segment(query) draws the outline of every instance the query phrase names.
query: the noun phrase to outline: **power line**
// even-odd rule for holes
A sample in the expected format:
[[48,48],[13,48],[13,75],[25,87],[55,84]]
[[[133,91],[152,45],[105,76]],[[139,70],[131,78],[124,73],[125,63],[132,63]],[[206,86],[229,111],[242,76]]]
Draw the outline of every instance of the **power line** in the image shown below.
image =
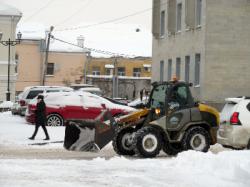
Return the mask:
[[[154,8],[149,8],[139,11],[135,12],[135,13],[124,16],[117,18],[113,18],[115,19],[108,20],[93,24],[85,25],[84,26],[72,27],[61,29],[55,30],[58,31],[64,31],[75,30],[87,28],[93,27],[109,23],[115,22],[126,19],[127,18],[136,16],[152,10]],[[163,5],[167,4],[167,1],[162,3],[160,1],[159,5]]]
[[40,12],[46,8],[53,2],[55,1],[53,0],[49,0],[45,5],[40,8],[34,13],[27,18],[23,20],[25,21],[29,20],[29,19],[34,17],[35,15],[40,13]]
[[53,36],[51,36],[51,38],[60,42],[64,43],[77,47],[84,49],[88,51],[89,51],[101,54],[113,56],[120,56],[130,58],[130,57],[132,58],[137,56],[135,55],[131,55],[119,53],[116,53],[108,51],[98,49],[92,48],[90,48],[82,47],[76,44],[69,42],[66,41],[58,38],[56,38]]
[[[81,5],[79,9],[78,9],[69,16],[59,23],[55,25],[55,27],[59,27],[58,26],[63,24],[69,20],[81,11],[82,11],[88,7],[91,3],[93,3],[94,0],[87,0],[83,0],[83,4]],[[85,2],[87,1],[87,3]]]

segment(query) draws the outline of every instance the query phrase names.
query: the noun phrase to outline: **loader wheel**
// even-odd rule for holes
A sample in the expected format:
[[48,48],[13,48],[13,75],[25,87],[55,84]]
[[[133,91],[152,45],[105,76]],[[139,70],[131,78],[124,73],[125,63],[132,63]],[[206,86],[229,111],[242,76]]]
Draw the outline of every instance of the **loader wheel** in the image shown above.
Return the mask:
[[159,132],[158,133],[157,129],[150,127],[142,127],[144,128],[140,129],[137,131],[133,140],[133,145],[135,153],[142,157],[148,158],[152,158],[158,155],[161,149],[162,145],[162,139]]
[[170,144],[167,140],[167,143],[166,141],[162,147],[163,151],[168,155],[170,156],[174,156],[176,155],[183,150],[182,146],[179,144]]
[[135,154],[135,153],[132,146],[132,142],[133,138],[134,128],[129,127],[127,128],[121,129],[116,132],[112,143],[114,150],[117,154],[122,155],[131,155],[131,156]]
[[210,147],[210,137],[208,133],[204,128],[200,127],[193,127],[186,131],[182,140],[182,145],[184,149],[185,150],[189,150],[189,149],[198,151],[207,152]]

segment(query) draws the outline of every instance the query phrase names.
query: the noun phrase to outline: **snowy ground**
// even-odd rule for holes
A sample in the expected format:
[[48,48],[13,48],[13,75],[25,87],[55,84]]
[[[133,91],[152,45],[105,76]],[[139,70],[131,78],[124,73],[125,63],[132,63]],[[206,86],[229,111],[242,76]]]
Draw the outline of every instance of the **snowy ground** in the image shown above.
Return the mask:
[[208,153],[204,153],[189,151],[181,153],[176,157],[168,157],[163,154],[154,159],[143,159],[117,156],[109,145],[99,153],[70,152],[63,149],[62,144],[64,133],[64,127],[49,127],[48,129],[51,139],[47,144],[43,141],[44,135],[41,128],[35,141],[27,140],[34,130],[34,126],[26,124],[24,119],[17,116],[13,116],[9,113],[0,113],[0,187],[17,187],[21,186],[32,187],[41,187],[88,186],[166,186],[201,187],[199,186],[216,187],[226,186],[228,187],[250,187],[250,151],[232,151],[227,149],[223,149],[220,145],[213,146]]

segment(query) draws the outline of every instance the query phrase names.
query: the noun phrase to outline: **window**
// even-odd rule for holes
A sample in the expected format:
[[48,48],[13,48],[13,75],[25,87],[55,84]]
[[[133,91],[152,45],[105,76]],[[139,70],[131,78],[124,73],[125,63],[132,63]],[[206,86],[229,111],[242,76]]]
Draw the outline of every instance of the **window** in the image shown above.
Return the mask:
[[194,4],[196,4],[196,0],[185,0],[185,17],[186,29],[193,29],[195,26],[195,13],[196,15],[195,11],[196,13],[195,9],[196,5]]
[[140,77],[141,72],[141,68],[134,68],[133,71],[133,76],[136,77]]
[[33,99],[34,98],[39,94],[43,93],[43,90],[32,90],[32,92],[31,90],[27,96],[27,99]]
[[196,26],[200,26],[201,25],[202,13],[202,0],[197,0],[196,3]]
[[119,67],[117,68],[118,72],[118,76],[125,76],[125,67]]
[[92,70],[92,75],[100,75],[100,67],[93,67]]
[[164,61],[160,61],[160,82],[163,82],[164,76]]
[[170,81],[172,77],[172,59],[169,59],[168,62],[168,81]]
[[194,81],[195,85],[199,85],[200,83],[200,54],[196,54],[195,57],[195,80]]
[[176,99],[178,103],[182,106],[187,104],[188,102],[187,88],[184,86],[180,86],[179,88],[178,86]]
[[176,58],[176,75],[178,79],[180,79],[181,69],[181,58]]
[[190,66],[190,56],[186,56],[185,59],[185,81],[188,82],[189,82],[189,78]]
[[181,31],[182,27],[182,3],[178,3],[177,6],[177,32],[180,31]]
[[47,66],[47,75],[54,75],[54,63],[48,63]]
[[106,69],[106,75],[111,75],[112,72],[111,69]]
[[161,15],[160,20],[161,18],[160,25],[160,35],[162,38],[165,34],[165,11],[161,11]]
[[151,108],[164,108],[165,104],[166,95],[167,93],[165,92],[169,89],[169,85],[160,85],[154,89],[153,92],[151,100],[150,99]]

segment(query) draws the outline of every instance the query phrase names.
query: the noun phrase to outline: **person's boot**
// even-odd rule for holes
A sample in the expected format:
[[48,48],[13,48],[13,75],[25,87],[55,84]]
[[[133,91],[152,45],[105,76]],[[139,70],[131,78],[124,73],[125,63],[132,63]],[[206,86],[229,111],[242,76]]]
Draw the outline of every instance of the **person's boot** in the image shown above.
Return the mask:
[[33,140],[36,138],[33,137],[31,137],[27,139]]

